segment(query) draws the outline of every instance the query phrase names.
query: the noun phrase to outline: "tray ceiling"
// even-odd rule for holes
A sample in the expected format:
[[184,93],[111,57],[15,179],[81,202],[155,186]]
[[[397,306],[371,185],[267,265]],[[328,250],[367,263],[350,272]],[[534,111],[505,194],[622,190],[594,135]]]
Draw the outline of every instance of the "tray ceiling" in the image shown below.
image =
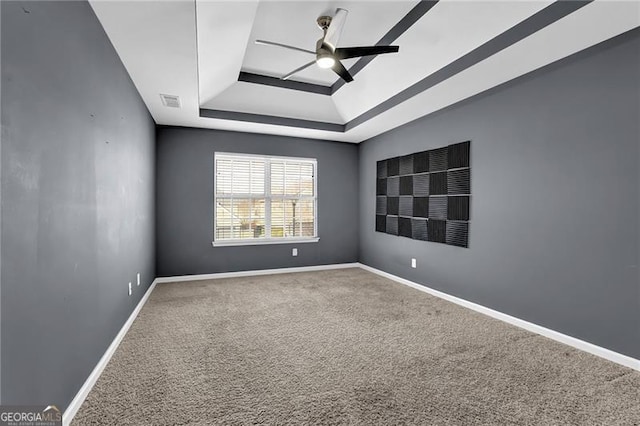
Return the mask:
[[[600,0],[593,2],[512,1],[298,1],[111,1],[89,0],[156,122],[162,124],[275,134],[351,142],[359,142],[460,101],[639,26],[640,22],[640,3]],[[339,46],[372,45],[380,41],[400,45],[399,53],[378,56],[369,61],[347,60],[344,65],[355,73],[353,83],[343,84],[333,72],[313,66],[293,77],[291,82],[284,84],[277,78],[313,59],[313,55],[254,43],[258,38],[314,50],[322,32],[314,23],[318,16],[333,13],[338,6],[349,11]],[[159,94],[178,95],[182,108],[171,108],[163,105]]]

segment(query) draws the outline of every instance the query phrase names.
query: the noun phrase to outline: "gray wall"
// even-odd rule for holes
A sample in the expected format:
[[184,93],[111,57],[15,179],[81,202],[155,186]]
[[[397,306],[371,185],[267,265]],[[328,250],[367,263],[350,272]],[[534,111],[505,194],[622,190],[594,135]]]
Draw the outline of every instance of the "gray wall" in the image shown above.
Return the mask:
[[[84,382],[154,278],[154,153],[155,125],[122,64],[87,2],[3,2],[2,9],[2,248],[2,404],[55,404],[63,410]],[[142,286],[135,288],[136,272],[142,273]],[[134,281],[133,297],[127,294],[128,281]]]
[[[637,358],[640,354],[640,276],[639,272],[640,206],[640,125],[640,38],[635,31],[462,104],[414,122],[360,144],[360,261],[376,268]],[[375,233],[375,177],[377,160],[471,139],[472,193],[469,249]],[[410,269],[410,258],[417,257],[418,269]]]
[[[166,127],[160,127],[158,131],[157,152],[156,234],[157,276],[169,276],[290,267],[351,262],[358,260],[358,145],[277,136],[198,129]],[[213,159],[215,151],[318,158],[318,233],[321,241],[314,243],[212,248],[213,230]],[[300,251],[296,258],[291,255],[292,246]]]

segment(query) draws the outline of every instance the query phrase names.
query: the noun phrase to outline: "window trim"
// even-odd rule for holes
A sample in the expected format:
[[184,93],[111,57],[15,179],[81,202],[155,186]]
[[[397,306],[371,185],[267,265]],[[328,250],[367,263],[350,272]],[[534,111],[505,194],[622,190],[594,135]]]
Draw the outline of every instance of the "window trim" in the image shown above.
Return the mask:
[[[318,170],[317,159],[311,158],[254,154],[223,152],[214,152],[213,185],[213,206],[214,212],[213,219],[213,230],[212,247],[284,244],[303,243],[311,243],[319,241],[318,230],[318,197],[317,188]],[[271,226],[271,213],[270,204],[272,199],[271,190],[271,172],[270,165],[272,161],[291,161],[308,162],[313,164],[314,172],[313,180],[314,222],[314,237],[271,237],[244,239],[222,239],[216,240],[215,236],[216,222],[216,209],[218,197],[216,185],[217,169],[217,160],[221,157],[243,157],[247,159],[265,160],[265,191],[263,196],[251,196],[251,194],[246,194],[241,198],[256,198],[265,199],[265,224],[270,236]],[[275,198],[290,199],[299,199],[299,197],[282,195]],[[223,198],[234,198],[232,197],[220,197]]]
[[242,239],[228,239],[216,241],[212,241],[212,247],[237,246],[269,245],[278,244],[285,244],[308,243],[314,243],[319,241],[320,237],[290,237],[286,238],[268,238]]

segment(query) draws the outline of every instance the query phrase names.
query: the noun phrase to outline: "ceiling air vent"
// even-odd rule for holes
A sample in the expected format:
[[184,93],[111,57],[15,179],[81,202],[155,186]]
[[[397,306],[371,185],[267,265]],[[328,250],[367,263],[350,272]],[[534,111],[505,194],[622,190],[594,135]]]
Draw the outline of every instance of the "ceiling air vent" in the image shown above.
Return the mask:
[[181,108],[180,100],[179,96],[172,95],[160,94],[160,96],[162,100],[163,105],[167,107],[177,108]]

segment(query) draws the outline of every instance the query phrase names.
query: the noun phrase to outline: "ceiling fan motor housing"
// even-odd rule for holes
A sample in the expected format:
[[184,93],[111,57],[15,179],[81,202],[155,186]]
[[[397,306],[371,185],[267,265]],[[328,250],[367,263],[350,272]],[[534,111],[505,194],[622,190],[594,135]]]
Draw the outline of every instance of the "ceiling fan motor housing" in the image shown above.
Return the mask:
[[332,20],[332,16],[321,16],[317,18],[317,24],[322,30],[326,32],[330,25]]

